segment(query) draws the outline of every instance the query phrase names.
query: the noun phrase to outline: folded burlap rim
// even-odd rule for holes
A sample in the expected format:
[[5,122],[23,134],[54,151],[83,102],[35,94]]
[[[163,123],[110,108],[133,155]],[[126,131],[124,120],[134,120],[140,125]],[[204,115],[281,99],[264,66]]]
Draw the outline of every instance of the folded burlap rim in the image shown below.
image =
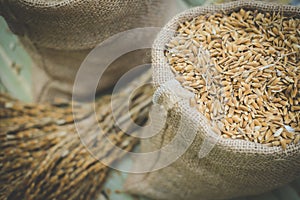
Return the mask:
[[[227,13],[237,11],[242,8],[248,10],[256,10],[264,12],[280,12],[284,15],[290,17],[300,18],[300,7],[271,3],[267,3],[255,1],[246,1],[242,0],[218,5],[211,5],[203,7],[198,7],[190,9],[174,17],[162,30],[157,37],[154,43],[152,52],[153,66],[153,81],[156,88],[162,86],[171,81],[177,81],[164,55],[165,45],[170,41],[178,27],[180,21],[181,23],[201,15],[210,14],[218,12]],[[209,131],[210,127],[205,122],[204,117],[199,112],[200,118],[195,116],[191,113],[195,113],[196,109],[185,104],[178,102],[178,109],[184,118],[188,118],[191,122],[190,124],[194,130],[199,130],[197,134],[201,134],[205,138],[209,137],[217,140],[216,145],[223,151],[227,151],[232,153],[245,154],[255,154],[264,155],[267,157],[271,157],[275,159],[283,159],[291,156],[295,156],[300,153],[300,143],[296,144],[291,144],[287,146],[286,150],[283,150],[282,147],[269,147],[265,145],[243,140],[225,139]],[[166,96],[171,96],[170,91],[165,91]],[[224,163],[222,159],[222,164],[232,164],[230,160]],[[160,92],[159,96],[163,95],[164,92]],[[186,89],[187,97],[189,92]],[[171,91],[171,93],[176,93],[176,91]]]

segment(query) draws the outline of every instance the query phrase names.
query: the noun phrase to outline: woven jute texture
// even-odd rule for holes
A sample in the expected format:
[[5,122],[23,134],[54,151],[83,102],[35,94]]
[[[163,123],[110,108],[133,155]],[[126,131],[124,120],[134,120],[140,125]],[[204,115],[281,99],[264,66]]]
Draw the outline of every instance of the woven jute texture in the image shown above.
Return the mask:
[[[115,34],[135,28],[152,27],[161,27],[173,16],[184,9],[180,1],[168,0],[161,1],[159,0],[132,0],[128,1],[118,0],[109,1],[101,0],[90,1],[80,0],[38,0],[0,0],[0,12],[5,18],[12,31],[20,37],[21,41],[30,54],[35,64],[33,67],[33,90],[34,96],[37,101],[43,101],[51,99],[54,96],[67,97],[71,95],[73,83],[77,72],[81,64],[89,52],[100,43]],[[146,58],[145,51],[136,51],[122,57],[113,63],[102,78],[98,88],[102,90],[106,89],[112,86],[120,76],[134,66],[141,64],[147,63],[151,60]],[[89,92],[88,88],[83,88],[75,95],[84,96]],[[104,60],[99,60],[99,67],[107,67],[100,65]],[[100,54],[98,59],[103,59]]]
[[[155,86],[158,90],[155,94],[154,99],[159,104],[167,108],[168,112],[165,128],[147,142],[142,142],[142,151],[152,151],[159,149],[168,144],[173,140],[176,134],[181,134],[178,130],[179,124],[182,123],[186,132],[182,140],[182,144],[185,144],[186,137],[193,137],[193,133],[196,132],[195,138],[185,153],[169,166],[156,171],[143,174],[131,175],[127,181],[127,188],[128,192],[146,196],[155,199],[225,199],[242,196],[259,194],[271,190],[288,183],[296,178],[300,176],[300,145],[290,144],[285,151],[280,147],[268,147],[264,145],[242,140],[223,139],[215,134],[211,129],[212,128],[202,115],[196,109],[189,106],[189,99],[193,94],[182,88],[180,84],[176,79],[164,55],[165,46],[173,36],[178,27],[180,22],[186,21],[203,14],[219,12],[226,13],[237,11],[241,8],[266,12],[281,12],[286,16],[300,17],[300,8],[290,6],[259,2],[247,1],[236,1],[230,3],[192,8],[174,17],[164,28],[157,37],[153,47],[152,55],[153,57],[153,79]],[[213,148],[205,157],[199,157],[199,152],[201,148]],[[174,146],[174,152],[177,152],[178,146]],[[173,105],[170,110],[170,104]]]

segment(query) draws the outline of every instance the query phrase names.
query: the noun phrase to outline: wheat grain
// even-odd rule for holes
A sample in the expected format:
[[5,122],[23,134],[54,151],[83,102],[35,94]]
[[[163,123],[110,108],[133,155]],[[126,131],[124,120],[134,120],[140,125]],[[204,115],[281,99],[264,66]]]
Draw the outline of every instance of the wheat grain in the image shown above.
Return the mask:
[[300,52],[299,48],[300,34],[300,19],[283,17],[280,13],[267,13],[241,9],[240,11],[227,14],[218,13],[214,14],[199,16],[180,24],[176,34],[170,43],[166,45],[167,49],[165,53],[167,59],[178,80],[186,88],[195,93],[195,100],[190,103],[209,119],[213,125],[218,118],[222,122],[223,126],[219,132],[224,138],[240,139],[275,146],[281,146],[284,150],[288,144],[293,143],[298,144],[300,136],[299,125],[300,120],[299,111],[300,93],[299,89],[300,85]]

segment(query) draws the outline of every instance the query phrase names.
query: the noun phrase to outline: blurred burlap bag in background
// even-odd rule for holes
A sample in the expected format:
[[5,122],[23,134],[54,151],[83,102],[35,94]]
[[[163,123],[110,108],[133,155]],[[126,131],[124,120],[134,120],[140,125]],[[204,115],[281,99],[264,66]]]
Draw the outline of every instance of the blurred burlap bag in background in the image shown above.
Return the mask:
[[[181,23],[203,14],[220,12],[227,13],[240,10],[241,8],[266,12],[280,12],[287,16],[300,17],[300,8],[296,7],[259,2],[247,1],[238,1],[230,3],[212,6],[192,8],[174,17],[163,29],[157,37],[152,50],[153,62],[153,80],[157,91],[154,95],[154,100],[168,110],[166,125],[159,133],[148,141],[141,144],[141,151],[146,152],[151,152],[162,148],[171,143],[177,135],[181,134],[181,143],[173,147],[172,152],[177,153],[179,147],[186,145],[188,138],[195,136],[192,143],[184,154],[169,166],[153,172],[131,175],[127,181],[126,186],[130,193],[142,195],[155,199],[214,199],[227,199],[242,196],[260,194],[288,183],[300,176],[300,144],[290,144],[285,151],[280,147],[269,147],[265,145],[243,140],[225,139],[213,132],[213,127],[209,124],[204,116],[197,111],[195,107],[190,106],[190,96],[188,90],[184,89],[176,79],[164,54],[165,46],[170,40]],[[203,147],[209,148],[213,146],[212,150],[204,157],[199,157],[199,150]],[[153,170],[161,163],[153,162]],[[180,124],[185,127],[179,132]]]
[[[84,59],[90,51],[100,43],[111,36],[118,33],[135,28],[150,27],[159,27],[164,25],[168,19],[183,9],[184,6],[180,0],[142,0],[124,1],[120,0],[108,1],[99,0],[93,1],[67,0],[43,0],[39,1],[31,0],[14,0],[12,1],[0,0],[0,12],[4,17],[12,31],[19,36],[22,43],[33,59],[34,63],[32,80],[33,86],[33,94],[36,101],[48,101],[55,97],[70,97],[76,73]],[[125,55],[120,58],[112,64],[101,79],[98,89],[100,91],[110,88],[122,74],[137,65],[147,63],[150,59],[146,57],[146,50],[132,52]],[[89,86],[88,81],[90,77],[86,77],[87,82],[82,87],[76,95],[79,97],[83,97],[89,93]],[[90,68],[105,67],[100,64],[104,63],[103,58],[99,54],[99,60],[93,60]]]

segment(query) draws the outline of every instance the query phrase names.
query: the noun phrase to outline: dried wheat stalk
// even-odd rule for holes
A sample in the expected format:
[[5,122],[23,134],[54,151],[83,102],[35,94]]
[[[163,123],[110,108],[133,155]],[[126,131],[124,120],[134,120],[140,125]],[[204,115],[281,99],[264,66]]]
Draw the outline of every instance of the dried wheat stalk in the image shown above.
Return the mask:
[[[63,199],[90,199],[95,196],[99,192],[108,172],[109,168],[91,156],[80,140],[75,129],[73,115],[72,111],[77,113],[78,126],[85,127],[85,132],[87,137],[94,136],[95,149],[89,149],[99,151],[99,156],[103,156],[109,164],[121,158],[124,155],[118,155],[105,144],[102,139],[103,135],[94,132],[98,124],[89,124],[89,119],[94,114],[89,104],[78,104],[72,109],[71,102],[57,102],[52,105],[48,104],[26,104],[15,100],[5,95],[0,95],[0,147],[1,151],[0,160],[0,180],[1,184],[0,193],[0,199]],[[95,106],[98,119],[99,126],[105,131],[105,135],[115,144],[129,151],[138,141],[134,138],[127,135],[115,126],[110,104],[110,96],[104,96],[96,100]],[[131,118],[141,124],[145,123],[150,103],[151,104],[152,86],[146,86],[135,94],[132,99],[131,114]],[[118,114],[122,116],[126,111],[124,108],[124,102],[119,102]],[[134,81],[137,81],[147,81],[152,75],[148,73]],[[135,82],[126,87],[128,88],[135,88]],[[117,94],[122,96],[124,91]],[[130,130],[130,124],[126,125]]]
[[249,10],[240,9],[239,11],[227,14],[221,13],[210,14],[197,17],[180,24],[177,32],[173,39],[166,45],[166,57],[173,71],[177,75],[177,79],[186,88],[195,93],[195,99],[191,99],[191,105],[196,107],[213,125],[214,131],[226,138],[239,139],[275,146],[282,146],[284,150],[287,145],[293,142],[297,144],[300,138],[300,130],[299,126],[300,118],[300,27],[300,19],[284,16],[280,13],[265,13]]

